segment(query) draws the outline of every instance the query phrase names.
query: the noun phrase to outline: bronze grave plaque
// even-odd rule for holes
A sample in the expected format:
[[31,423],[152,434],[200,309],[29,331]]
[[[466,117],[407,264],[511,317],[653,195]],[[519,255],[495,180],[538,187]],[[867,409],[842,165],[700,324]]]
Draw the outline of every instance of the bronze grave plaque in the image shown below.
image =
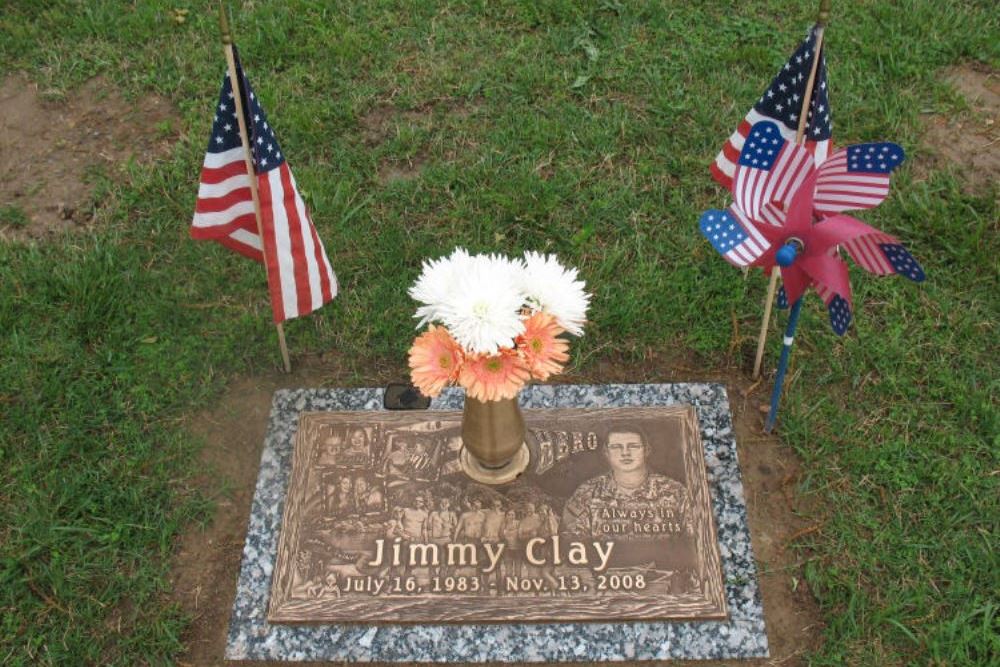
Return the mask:
[[463,473],[458,460],[461,438],[461,412],[307,412],[300,416],[267,620],[278,623],[603,621],[649,619],[724,619],[727,615],[719,554],[695,410],[689,406],[631,408],[524,410],[532,465],[516,482],[494,487],[474,482]]

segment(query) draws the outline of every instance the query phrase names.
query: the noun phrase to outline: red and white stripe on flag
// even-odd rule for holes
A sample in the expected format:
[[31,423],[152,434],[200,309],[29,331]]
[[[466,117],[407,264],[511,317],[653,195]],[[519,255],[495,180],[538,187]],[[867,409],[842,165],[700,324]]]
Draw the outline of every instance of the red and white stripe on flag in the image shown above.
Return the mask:
[[728,208],[729,214],[739,222],[746,236],[742,243],[736,245],[723,255],[729,262],[738,267],[748,267],[762,255],[766,252],[770,244],[750,218],[736,204]]
[[[710,170],[713,177],[720,185],[731,190],[733,186],[733,180],[743,146],[754,124],[760,121],[776,121],[752,108],[747,115],[727,141],[710,166]],[[823,163],[829,155],[831,141],[827,139],[819,141],[807,140],[803,143],[805,148],[813,157],[814,164],[819,165]],[[795,143],[796,130],[791,130],[781,122],[775,122],[783,138],[790,143]]]
[[[266,265],[274,320],[278,323],[313,312],[337,295],[337,281],[325,251],[305,206],[266,114],[243,71],[235,45],[233,55],[238,90],[234,91],[229,74],[223,77],[203,167],[191,234],[195,239],[211,239]],[[254,207],[251,177],[256,179],[260,209],[259,227]],[[241,128],[246,128],[253,175],[248,174],[246,150]],[[243,110],[243,123],[238,122],[237,105]],[[240,106],[234,94],[239,94]]]
[[251,189],[242,147],[219,153],[206,153],[191,234],[194,239],[213,240],[256,261],[266,261],[274,322],[280,322],[310,313],[334,298],[337,293],[337,279],[287,164],[263,173],[257,177],[265,242],[261,243],[254,211]]
[[877,206],[889,196],[890,172],[852,170],[848,168],[848,149],[844,148],[838,151],[819,168],[814,200],[814,207],[817,215],[824,217],[848,210],[867,209]]
[[813,172],[813,159],[808,151],[802,147],[786,140],[783,144],[774,162],[769,169],[759,169],[738,164],[734,174],[734,185],[732,189],[734,201],[752,220],[762,220],[776,226],[782,226],[783,222],[774,221],[765,216],[765,211],[771,207],[767,205],[775,201],[783,207],[788,205],[802,183]]
[[890,235],[876,231],[872,233],[861,235],[844,242],[843,247],[852,259],[865,269],[876,275],[890,275],[896,273],[895,269],[887,258],[881,246],[883,244],[899,244],[899,241]]
[[257,261],[263,261],[262,248],[253,205],[250,178],[247,173],[243,147],[239,146],[220,153],[206,152],[191,231],[192,238],[202,240],[214,240],[235,251]]
[[[813,155],[815,164],[820,166],[829,153],[832,130],[825,61],[820,44],[821,25],[811,27],[806,37],[789,58],[725,144],[710,167],[712,175],[721,185],[731,190],[735,172],[745,142],[755,124],[762,121],[770,121],[776,124],[785,140],[794,144],[798,128],[803,124],[805,147]],[[799,117],[806,113],[805,119]]]
[[309,216],[287,163],[282,163],[279,167],[260,174],[258,178],[258,188],[262,213],[262,225],[265,237],[265,251],[274,320],[279,322],[310,313],[334,298],[337,293],[337,280],[322,243]]

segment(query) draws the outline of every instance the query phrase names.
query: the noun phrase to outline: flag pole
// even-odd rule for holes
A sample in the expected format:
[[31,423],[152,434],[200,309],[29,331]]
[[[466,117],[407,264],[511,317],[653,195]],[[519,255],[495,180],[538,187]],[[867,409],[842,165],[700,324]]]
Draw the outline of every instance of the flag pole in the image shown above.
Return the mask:
[[[224,3],[220,1],[219,10],[219,19],[221,36],[228,68],[228,74],[233,93],[236,114],[241,141],[244,151],[245,164],[249,180],[258,232],[264,257],[265,273],[269,273],[266,258],[266,242],[263,230],[261,210],[256,177],[243,108],[243,103],[232,43],[232,38],[229,26]],[[290,360],[282,323],[277,321],[276,328],[285,373],[291,373]]]
[[[830,0],[820,0],[817,22],[816,45],[810,72],[806,87],[795,140],[798,145],[804,142],[809,109],[822,49],[825,30],[830,14]],[[760,375],[762,362],[767,336],[773,301],[775,297],[779,272],[776,268],[772,268],[767,294],[765,299],[763,316],[759,336],[752,377],[756,380]]]

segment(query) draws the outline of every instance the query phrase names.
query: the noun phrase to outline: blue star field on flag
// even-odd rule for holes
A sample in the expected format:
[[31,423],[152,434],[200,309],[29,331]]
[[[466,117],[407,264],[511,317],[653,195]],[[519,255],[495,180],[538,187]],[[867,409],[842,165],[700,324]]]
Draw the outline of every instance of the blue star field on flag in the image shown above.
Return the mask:
[[[813,27],[803,42],[779,72],[769,87],[754,106],[755,111],[762,115],[778,120],[792,131],[797,130],[806,90],[806,85],[810,75],[817,38],[816,27]],[[832,131],[827,85],[825,55],[821,53],[816,76],[812,100],[807,118],[806,137],[811,140],[818,141],[830,139]]]
[[[821,27],[817,24],[809,30],[805,39],[792,54],[723,146],[710,167],[713,178],[727,189],[733,190],[733,180],[741,151],[752,127],[758,122],[766,120],[775,122],[783,137],[789,141],[797,137],[800,121],[803,121],[803,145],[814,157],[817,165],[822,164],[830,152],[832,143],[832,124],[824,49],[816,50]],[[807,90],[814,62],[816,66],[815,79],[807,100]],[[746,211],[752,217],[755,211]],[[807,118],[800,118],[804,112]]]
[[889,173],[902,164],[904,157],[903,149],[895,143],[887,142],[857,144],[848,146],[847,153],[848,164],[847,169],[848,173]]
[[753,126],[751,134],[747,139],[741,152],[739,161],[739,165],[765,170],[770,170],[777,158],[784,141],[775,123],[768,121],[762,121]]
[[878,245],[896,273],[917,282],[922,282],[927,278],[921,266],[903,245],[897,244],[882,243]]
[[705,212],[702,216],[699,224],[703,234],[717,252],[724,255],[745,241],[749,237],[743,229],[726,211],[711,210]]
[[[269,125],[267,117],[242,69],[238,53],[234,46],[234,54],[238,76],[242,87],[242,100],[248,125],[247,129],[252,150],[255,171],[259,174],[279,167],[285,161],[272,127]],[[208,153],[220,153],[241,146],[234,96],[229,76],[225,73],[209,142]]]
[[830,323],[833,330],[837,335],[844,335],[850,326],[852,319],[852,315],[849,303],[839,295],[835,294],[828,305],[828,311]]

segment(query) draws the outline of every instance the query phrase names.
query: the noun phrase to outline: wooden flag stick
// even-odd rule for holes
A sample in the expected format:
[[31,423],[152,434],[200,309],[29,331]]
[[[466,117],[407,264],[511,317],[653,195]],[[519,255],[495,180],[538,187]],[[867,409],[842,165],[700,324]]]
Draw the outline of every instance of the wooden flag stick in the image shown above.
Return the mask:
[[816,76],[821,59],[826,23],[829,18],[830,0],[821,0],[816,32],[816,45],[814,51],[810,74],[807,81],[796,137],[796,143],[803,144],[809,115],[809,108],[815,83]]
[[768,327],[771,315],[773,301],[776,293],[778,277],[780,272],[776,267],[772,267],[769,283],[764,305],[764,311],[760,331],[758,337],[758,341],[752,377],[756,379],[760,377],[763,356],[766,342]]
[[[830,13],[830,0],[821,0],[817,22],[816,41],[810,73],[807,82],[795,140],[799,145],[804,142],[811,100],[822,49],[825,29]],[[752,377],[756,380],[760,375],[762,362],[767,336],[772,307],[776,292],[778,278],[780,271],[774,266],[771,272],[769,284],[764,306],[764,311],[759,336]]]
[[[239,131],[244,153],[246,169],[249,179],[258,232],[261,243],[261,250],[265,258],[264,265],[269,285],[270,279],[266,258],[267,251],[265,237],[263,232],[262,217],[256,176],[243,107],[242,95],[237,71],[230,32],[224,4],[220,2],[220,10],[219,17],[222,41],[228,68],[228,73],[232,89]],[[290,360],[282,323],[278,322],[276,326],[284,370],[287,374],[291,372]]]

